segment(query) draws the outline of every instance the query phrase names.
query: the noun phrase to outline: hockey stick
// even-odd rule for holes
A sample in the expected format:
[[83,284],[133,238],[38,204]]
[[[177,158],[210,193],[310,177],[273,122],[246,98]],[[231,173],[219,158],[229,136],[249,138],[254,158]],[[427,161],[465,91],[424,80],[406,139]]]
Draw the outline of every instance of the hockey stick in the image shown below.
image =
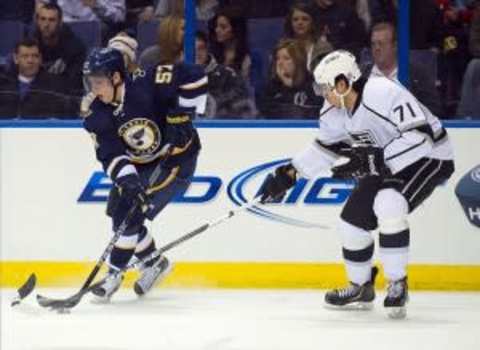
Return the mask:
[[128,270],[133,268],[137,268],[144,264],[149,262],[154,259],[160,256],[165,252],[196,236],[205,231],[226,221],[241,212],[247,210],[251,208],[260,202],[260,196],[250,202],[245,203],[238,208],[231,210],[227,213],[216,219],[209,221],[195,229],[182,236],[160,248],[153,252],[149,255],[140,260],[135,261],[127,265],[121,272],[124,272]]
[[17,291],[17,293],[13,299],[11,303],[12,307],[17,305],[21,303],[21,301],[27,297],[34,290],[36,283],[36,276],[33,272],[27,280]]
[[[247,210],[260,202],[260,197],[254,200],[246,203],[236,209],[231,210],[227,213],[216,219],[207,222],[195,229],[162,247],[153,252],[149,255],[141,260],[137,260],[129,264],[117,273],[123,273],[130,269],[137,268],[146,263],[160,256],[165,252],[198,235],[203,232],[228,220],[242,211]],[[77,294],[69,298],[61,300],[49,299],[37,295],[37,299],[40,297],[39,303],[43,306],[51,308],[58,311],[65,311],[65,309],[70,309],[76,306],[80,302],[84,295],[88,294],[92,290],[103,283],[103,279],[98,282],[81,289]]]
[[[66,309],[71,308],[78,304],[84,293],[84,291],[88,290],[103,264],[113,249],[119,238],[123,235],[140,204],[137,201],[129,210],[112,238],[105,249],[101,256],[98,260],[94,268],[90,273],[86,280],[79,291],[71,297],[64,299],[55,299],[42,296],[37,293],[37,300],[40,306],[50,308],[54,310],[63,311]],[[160,175],[162,169],[162,165],[169,155],[169,152],[165,159],[156,166],[149,179],[149,187],[153,185]]]
[[103,264],[113,249],[118,240],[124,233],[130,221],[140,205],[136,202],[129,210],[126,216],[110,241],[93,269],[90,273],[79,291],[71,297],[64,299],[53,299],[37,294],[37,300],[40,306],[54,309],[64,309],[73,307],[79,302],[79,298],[81,298],[82,292],[88,289],[98,273]]

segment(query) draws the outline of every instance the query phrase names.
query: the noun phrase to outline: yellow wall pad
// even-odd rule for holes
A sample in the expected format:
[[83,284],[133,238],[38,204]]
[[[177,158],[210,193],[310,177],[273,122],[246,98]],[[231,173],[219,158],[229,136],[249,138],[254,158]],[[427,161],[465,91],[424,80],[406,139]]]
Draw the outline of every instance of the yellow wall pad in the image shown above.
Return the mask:
[[[185,288],[306,288],[322,289],[336,287],[344,285],[346,281],[344,268],[342,264],[314,263],[253,263],[210,262],[206,263],[194,262],[177,262],[171,275],[163,282],[162,286]],[[37,273],[39,287],[80,287],[93,267],[94,263],[27,261],[29,262],[5,261],[0,263],[0,287],[9,287],[18,288],[32,272]],[[471,266],[461,265],[411,265],[409,269],[409,285],[411,289],[420,290],[441,290],[480,291],[480,265]],[[131,286],[136,273],[131,272],[126,275],[125,287]],[[377,287],[383,288],[385,283],[381,273],[377,282]]]

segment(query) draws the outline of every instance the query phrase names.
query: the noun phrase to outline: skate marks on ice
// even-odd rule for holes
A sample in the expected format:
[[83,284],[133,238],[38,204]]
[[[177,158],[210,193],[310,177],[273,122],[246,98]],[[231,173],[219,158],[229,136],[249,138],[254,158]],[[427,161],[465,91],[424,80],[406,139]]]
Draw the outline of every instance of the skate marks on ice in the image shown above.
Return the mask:
[[[323,306],[324,291],[312,290],[289,291],[283,290],[187,290],[159,289],[142,299],[137,299],[132,290],[122,289],[110,305],[92,305],[87,298],[69,314],[64,315],[50,312],[39,307],[34,300],[28,299],[17,308],[6,307],[2,297],[2,350],[152,350],[156,349],[181,350],[317,350],[322,347],[343,350],[357,348],[359,343],[370,350],[416,348],[441,350],[445,349],[479,350],[480,346],[478,327],[480,323],[480,293],[432,293],[412,292],[406,320],[397,321],[388,319],[382,307],[384,293],[378,294],[374,310],[352,312],[327,310]],[[70,291],[56,289],[48,291],[59,296],[68,295]]]

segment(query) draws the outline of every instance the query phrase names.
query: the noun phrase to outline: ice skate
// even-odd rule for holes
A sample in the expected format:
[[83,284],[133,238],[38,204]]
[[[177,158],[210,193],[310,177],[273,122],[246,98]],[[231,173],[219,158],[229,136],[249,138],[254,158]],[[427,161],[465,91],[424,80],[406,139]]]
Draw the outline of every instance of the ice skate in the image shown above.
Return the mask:
[[374,285],[376,276],[378,272],[378,267],[372,267],[371,280],[362,285],[359,285],[352,282],[345,288],[331,290],[325,294],[325,307],[333,309],[358,310],[371,310],[373,307],[373,302],[375,298],[375,294]]
[[404,319],[406,316],[406,305],[408,301],[408,288],[407,277],[403,277],[405,278],[395,281],[389,281],[387,288],[387,295],[384,301],[384,307],[386,308],[387,314],[390,318],[395,319]]
[[166,257],[162,256],[151,266],[146,266],[141,269],[141,275],[134,285],[134,291],[138,296],[142,296],[148,292],[156,285],[161,282],[165,276],[169,274],[173,267],[173,265]]
[[117,292],[120,287],[123,280],[123,274],[114,272],[109,272],[105,278],[96,286],[92,289],[92,293],[96,296],[93,302],[98,303],[107,303],[115,292]]

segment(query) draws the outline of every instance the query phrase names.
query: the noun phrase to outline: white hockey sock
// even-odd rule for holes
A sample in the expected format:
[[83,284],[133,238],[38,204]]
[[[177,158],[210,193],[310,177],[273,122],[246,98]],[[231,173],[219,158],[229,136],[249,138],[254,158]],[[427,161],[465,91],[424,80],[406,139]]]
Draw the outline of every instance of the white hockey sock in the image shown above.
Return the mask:
[[380,233],[379,238],[380,245],[379,249],[380,257],[383,265],[386,279],[395,281],[401,279],[406,276],[407,272],[409,249],[409,230],[407,229],[394,234],[386,234]]
[[345,263],[348,279],[355,284],[362,285],[371,280],[372,259],[361,263],[357,263],[346,260]]
[[372,259],[374,251],[374,241],[369,231],[353,225],[343,220],[340,220],[338,228],[342,238],[342,254],[346,265],[346,269],[349,281],[350,281],[356,284],[362,285],[370,280],[371,276]]
[[406,248],[388,248],[384,249],[380,248],[380,257],[383,265],[385,276],[388,280],[395,281],[401,279],[407,275],[408,255],[409,251],[407,246]]

